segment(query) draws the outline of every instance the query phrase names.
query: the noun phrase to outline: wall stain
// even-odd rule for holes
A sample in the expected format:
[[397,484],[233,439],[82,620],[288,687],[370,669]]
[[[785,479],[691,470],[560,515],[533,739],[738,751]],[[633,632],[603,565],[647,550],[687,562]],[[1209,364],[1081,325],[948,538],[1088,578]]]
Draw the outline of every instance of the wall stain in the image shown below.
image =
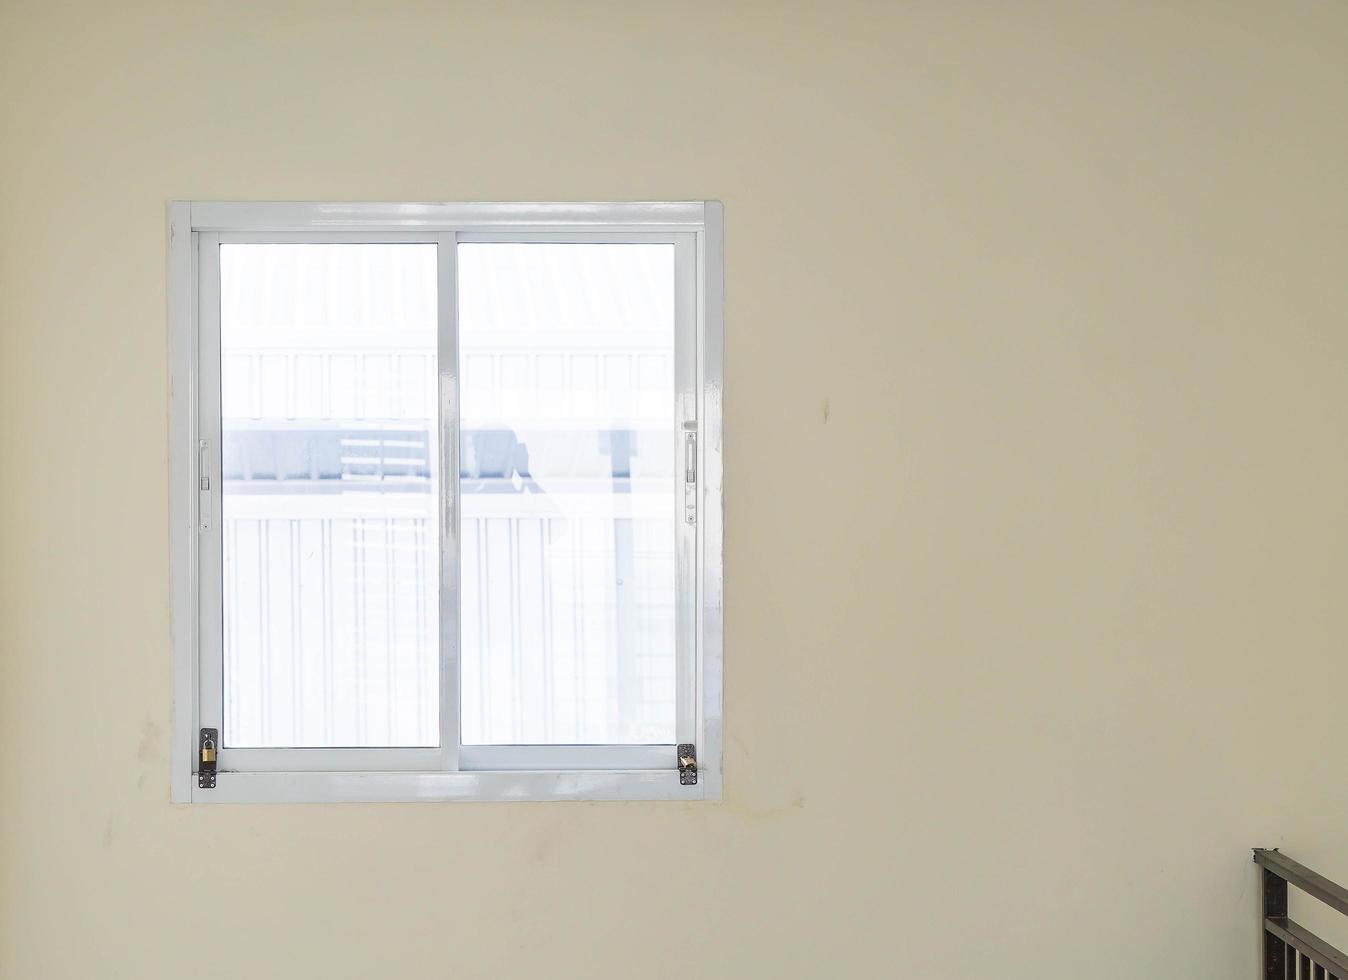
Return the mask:
[[741,804],[732,804],[727,808],[737,815],[756,822],[766,822],[787,817],[805,808],[806,798],[803,791],[797,791],[792,797],[789,805],[769,807],[757,807]]
[[152,717],[147,715],[141,727],[141,733],[136,752],[136,758],[141,768],[140,774],[137,780],[137,790],[143,789],[147,775],[153,765],[161,759],[162,730]]
[[823,423],[827,424],[830,419],[831,412],[830,399],[824,398],[822,406],[822,415]]
[[143,764],[153,763],[159,758],[160,752],[161,731],[158,725],[151,717],[147,716],[141,727],[141,735],[136,755],[139,762]]

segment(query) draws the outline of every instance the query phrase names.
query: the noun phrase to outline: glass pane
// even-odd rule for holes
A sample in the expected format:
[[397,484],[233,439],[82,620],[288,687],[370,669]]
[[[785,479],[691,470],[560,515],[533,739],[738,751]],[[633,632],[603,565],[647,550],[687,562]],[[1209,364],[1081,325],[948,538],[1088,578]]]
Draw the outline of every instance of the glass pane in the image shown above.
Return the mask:
[[462,391],[460,484],[462,507],[462,735],[464,744],[673,743],[675,719],[675,636],[674,247],[662,244],[511,244],[460,244],[458,252],[460,356]]
[[226,244],[221,246],[222,515],[224,631],[224,744],[236,747],[434,746],[439,743],[437,445],[435,414],[437,329],[436,246],[432,244]]

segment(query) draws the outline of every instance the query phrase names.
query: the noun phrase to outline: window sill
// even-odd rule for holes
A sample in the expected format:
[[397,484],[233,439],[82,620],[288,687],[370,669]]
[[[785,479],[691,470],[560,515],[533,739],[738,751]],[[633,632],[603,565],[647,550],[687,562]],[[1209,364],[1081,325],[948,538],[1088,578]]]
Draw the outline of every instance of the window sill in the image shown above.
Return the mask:
[[625,771],[350,772],[220,772],[214,789],[198,789],[194,773],[190,786],[175,786],[174,801],[197,803],[335,803],[563,801],[720,801],[720,781],[708,771],[700,771],[697,785],[681,785],[677,770],[629,770]]

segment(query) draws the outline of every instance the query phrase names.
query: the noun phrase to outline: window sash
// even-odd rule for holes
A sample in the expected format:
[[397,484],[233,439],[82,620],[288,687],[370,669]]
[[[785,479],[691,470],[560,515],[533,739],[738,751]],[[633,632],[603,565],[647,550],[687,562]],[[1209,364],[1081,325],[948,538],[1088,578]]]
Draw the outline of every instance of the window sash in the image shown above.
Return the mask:
[[[574,770],[629,768],[677,769],[676,744],[697,742],[698,707],[697,656],[697,575],[698,563],[697,526],[682,520],[683,481],[681,465],[676,465],[674,474],[675,522],[675,741],[661,745],[568,746],[561,744],[511,744],[459,745],[458,753],[472,755],[472,764],[460,765],[464,769],[486,769],[497,759],[501,769]],[[697,234],[688,231],[594,230],[572,229],[539,231],[461,231],[454,234],[455,245],[489,243],[596,244],[673,244],[675,252],[674,288],[674,432],[676,453],[682,454],[681,440],[688,425],[698,425],[697,316]],[[455,685],[461,680],[461,661],[456,667]],[[461,693],[456,690],[456,711],[461,709]],[[458,340],[457,307],[453,332]],[[458,445],[458,419],[456,415],[454,437]],[[454,610],[456,631],[459,612]]]
[[[222,735],[216,763],[220,772],[317,771],[428,771],[457,769],[458,700],[457,695],[458,628],[446,613],[457,605],[459,565],[457,532],[458,452],[457,406],[445,399],[457,389],[457,352],[453,321],[454,249],[453,233],[415,232],[348,232],[326,230],[307,232],[197,233],[198,307],[197,375],[200,395],[196,409],[199,438],[206,440],[206,463],[211,477],[209,493],[198,492],[198,504],[213,516],[199,536],[198,594],[199,624],[199,727],[217,729]],[[433,244],[437,246],[437,376],[436,449],[441,477],[438,482],[439,632],[438,681],[439,735],[437,747],[229,747],[224,715],[223,582],[222,365],[220,279],[220,245],[263,244]]]
[[[326,773],[346,772],[470,774],[479,781],[491,773],[510,774],[501,791],[516,794],[529,772],[561,771],[627,773],[652,772],[677,779],[674,744],[652,746],[460,745],[459,472],[459,386],[455,292],[457,245],[462,242],[663,242],[675,245],[675,392],[676,446],[681,446],[685,422],[698,428],[699,450],[708,442],[698,413],[699,393],[708,381],[698,359],[699,312],[708,299],[698,269],[706,260],[704,233],[678,226],[650,231],[619,225],[544,228],[523,225],[519,231],[421,230],[195,231],[196,251],[196,431],[211,449],[207,472],[215,474],[209,494],[196,494],[207,529],[196,537],[197,719],[193,727],[223,728],[223,595],[221,590],[220,371],[219,245],[237,242],[434,242],[438,247],[438,430],[440,467],[440,748],[220,748],[218,765],[222,775]],[[682,519],[682,506],[676,516],[676,741],[706,744],[697,735],[708,719],[698,693],[705,688],[705,661],[699,657],[699,539],[705,521],[690,525]],[[552,799],[572,792],[610,794],[616,784],[582,780],[567,787],[537,779],[535,789]],[[294,205],[209,205],[208,216],[232,209],[292,209]],[[634,798],[650,798],[645,778],[632,782]],[[451,799],[464,794],[441,779],[436,791]],[[699,480],[699,512],[708,511],[704,483]],[[681,485],[675,492],[676,504],[684,500]],[[273,780],[261,780],[259,787],[279,785]],[[719,648],[715,677],[719,686]],[[719,535],[719,492],[716,520]]]

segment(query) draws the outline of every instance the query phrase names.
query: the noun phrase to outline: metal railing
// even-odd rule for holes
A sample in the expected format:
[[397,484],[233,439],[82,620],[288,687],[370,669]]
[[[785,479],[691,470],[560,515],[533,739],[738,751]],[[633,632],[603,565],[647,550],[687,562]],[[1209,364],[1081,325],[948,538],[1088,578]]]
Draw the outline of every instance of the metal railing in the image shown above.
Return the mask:
[[1287,857],[1276,850],[1255,848],[1253,852],[1254,861],[1262,867],[1262,888],[1265,980],[1348,980],[1348,956],[1288,917],[1288,884],[1314,897],[1342,914],[1348,915],[1348,890]]

